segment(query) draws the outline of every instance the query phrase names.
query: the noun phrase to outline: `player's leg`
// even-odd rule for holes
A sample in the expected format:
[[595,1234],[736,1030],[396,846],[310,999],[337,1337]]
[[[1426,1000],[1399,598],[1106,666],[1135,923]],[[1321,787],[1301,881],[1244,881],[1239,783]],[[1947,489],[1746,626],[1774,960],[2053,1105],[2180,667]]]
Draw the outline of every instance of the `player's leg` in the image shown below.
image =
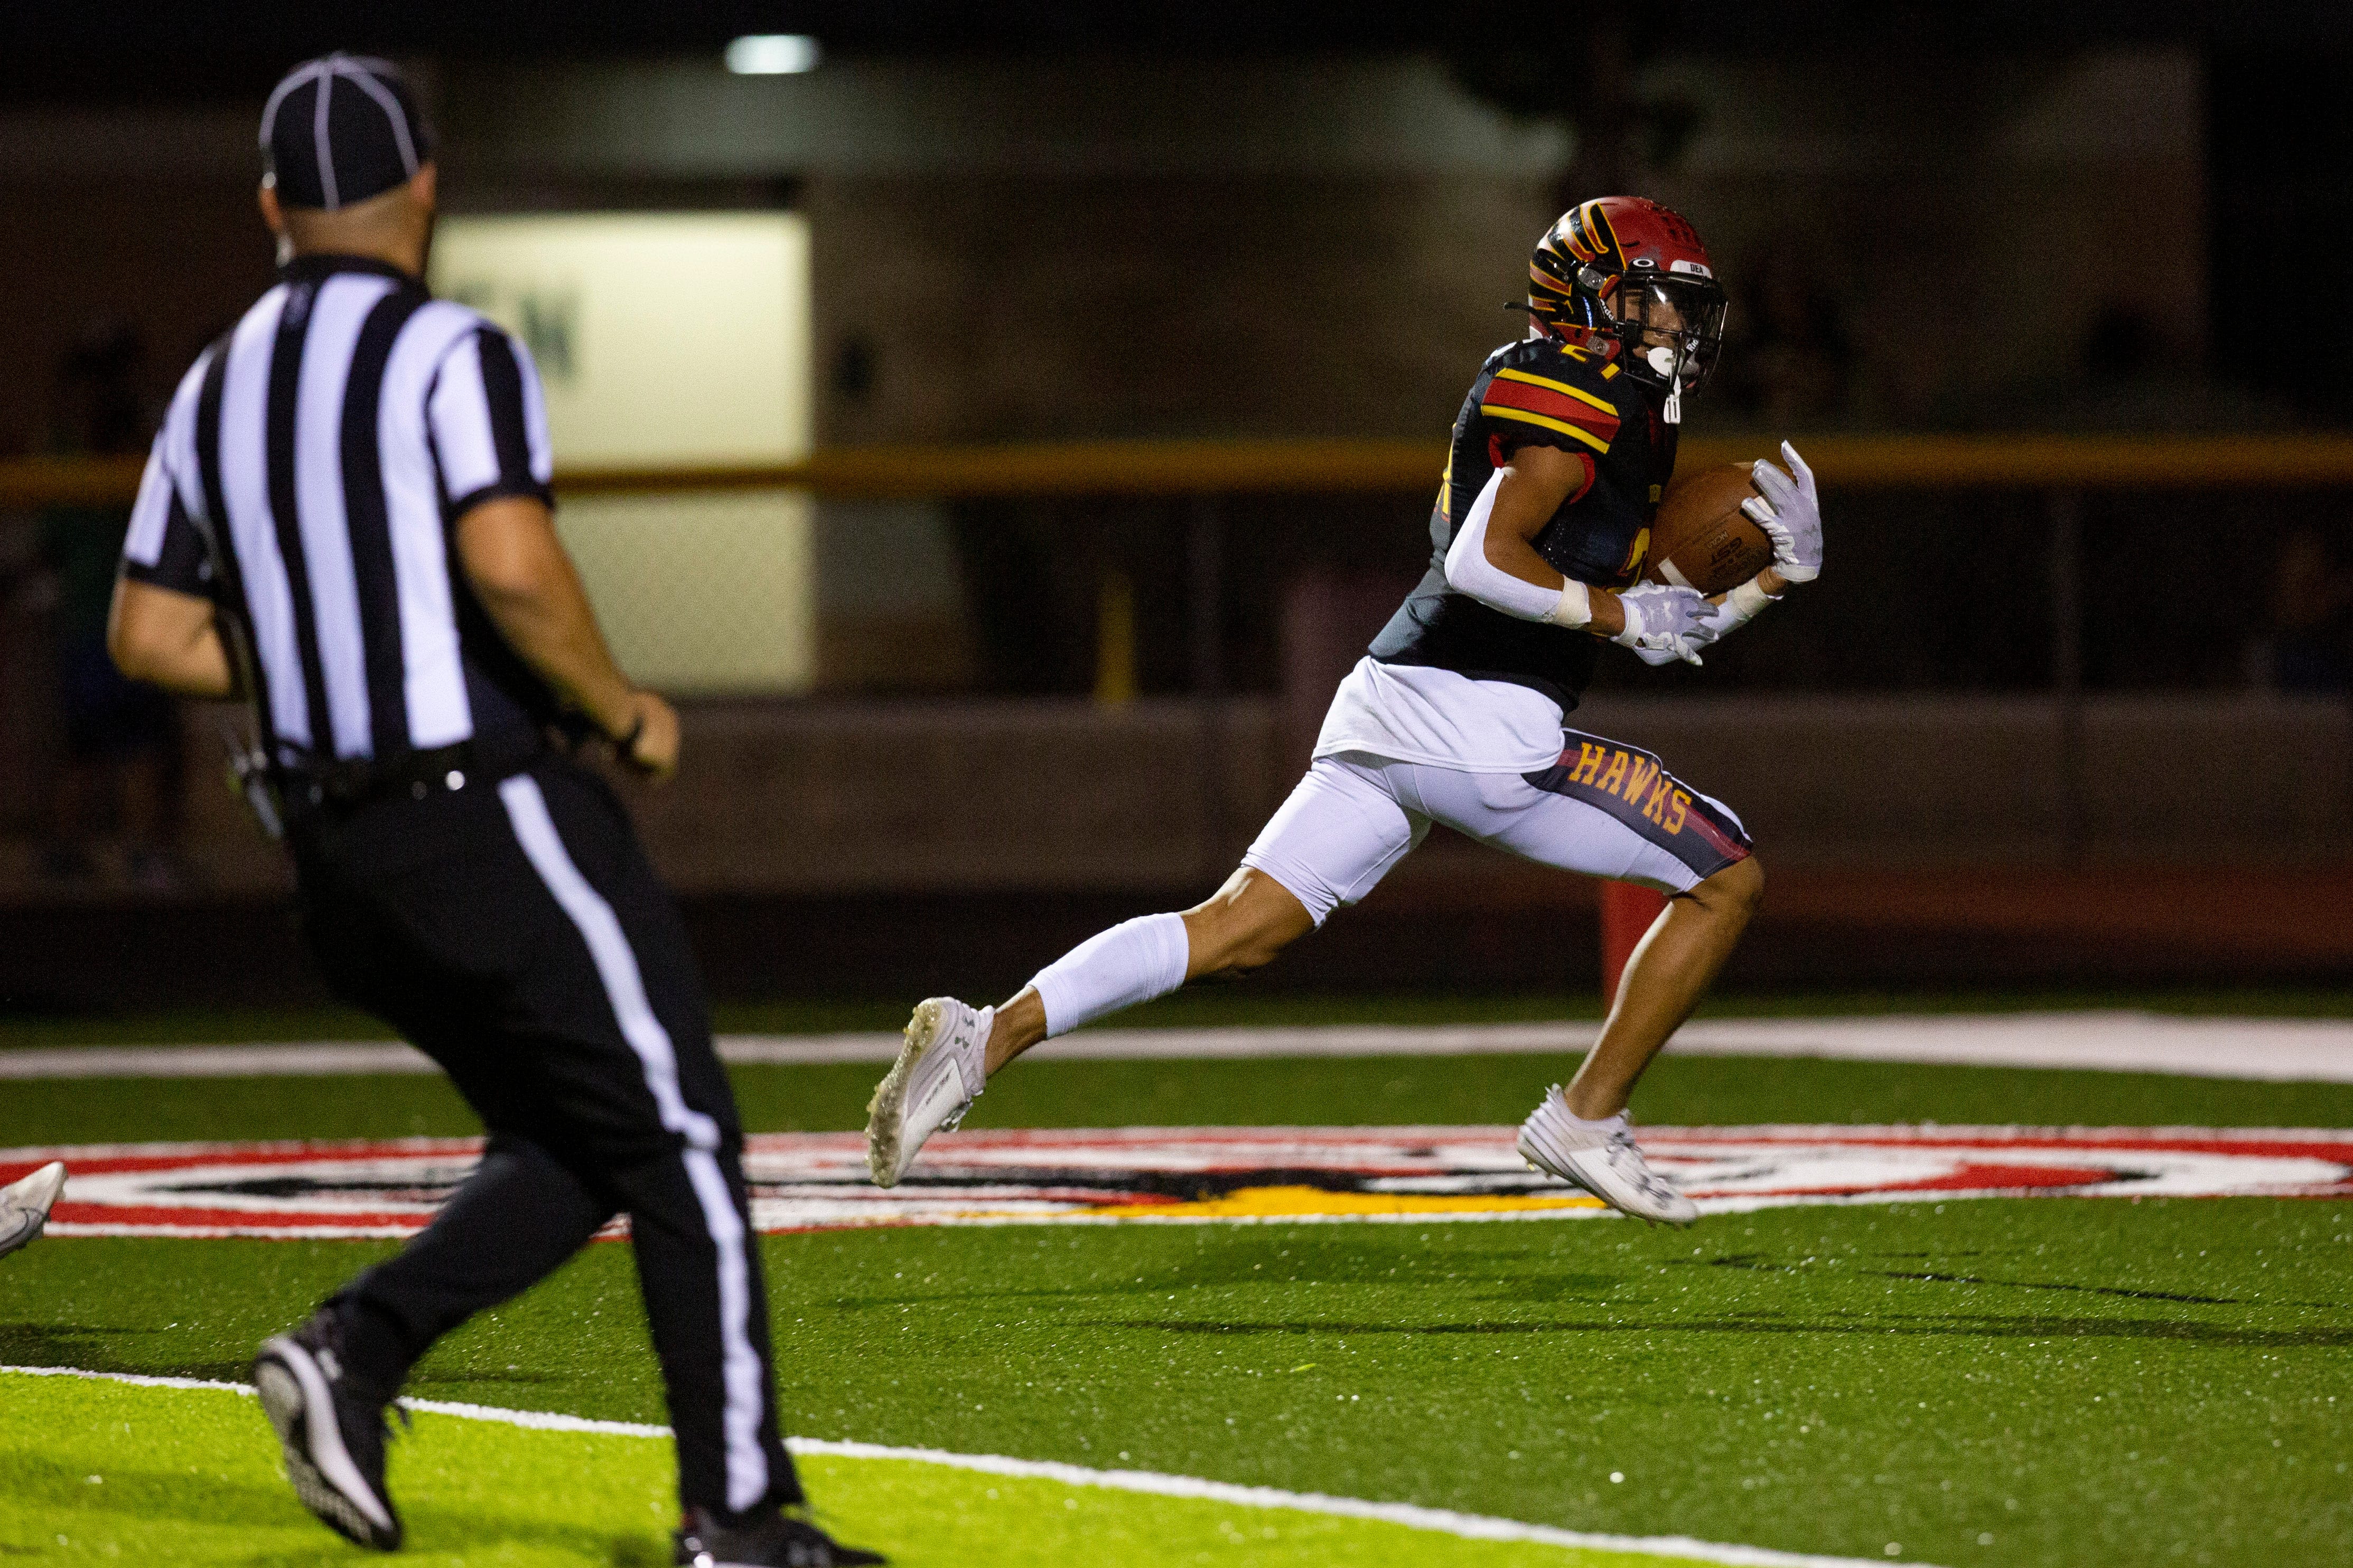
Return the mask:
[[1326,758],[1316,761],[1244,856],[1242,865],[1215,895],[1189,910],[1136,918],[1097,934],[1040,971],[1014,997],[996,1007],[976,1009],[951,997],[934,997],[917,1007],[899,1058],[870,1102],[870,1166],[879,1185],[892,1185],[904,1174],[927,1137],[958,1123],[990,1076],[1040,1041],[1173,991],[1195,978],[1247,974],[1322,924],[1335,907],[1360,900],[1427,832],[1428,819],[1400,806],[1388,782],[1388,765],[1371,758]]
[[1239,978],[1271,963],[1290,944],[1318,927],[1321,919],[1281,881],[1259,867],[1245,862],[1208,900],[1177,915],[1145,916],[1098,934],[1039,973],[1015,997],[995,1008],[984,1067],[989,1075],[1043,1040],[1204,978]]
[[1696,1211],[1641,1159],[1625,1116],[1627,1100],[1645,1067],[1685,1018],[1729,955],[1761,897],[1763,879],[1740,823],[1729,811],[1664,772],[1655,756],[1574,732],[1559,765],[1524,776],[1462,773],[1424,767],[1400,773],[1400,790],[1430,816],[1472,837],[1541,863],[1592,876],[1638,881],[1670,893],[1669,907],[1639,949],[1595,1048],[1567,1090],[1552,1089],[1522,1130],[1521,1149],[1531,1160],[1642,1217],[1687,1223]]
[[1761,864],[1752,852],[1673,896],[1629,958],[1619,989],[1596,1045],[1563,1093],[1568,1107],[1582,1119],[1601,1120],[1624,1110],[1637,1081],[1654,1056],[1688,1017],[1735,948],[1762,899],[1765,880]]
[[[1180,914],[1145,917],[1091,939],[1041,971],[997,1013],[988,1043],[987,1068],[992,1073],[1032,1046],[1199,978],[1238,978],[1269,963],[1289,944],[1321,926],[1335,908],[1360,900],[1426,835],[1430,821],[1398,805],[1388,778],[1388,765],[1373,758],[1318,759],[1245,853],[1240,866],[1215,895]],[[1145,963],[1118,935],[1138,926],[1157,930],[1165,945]]]
[[1445,800],[1430,802],[1434,816],[1482,841],[1540,863],[1599,878],[1640,882],[1668,893],[1668,907],[1637,948],[1595,1048],[1566,1098],[1579,1115],[1599,1119],[1620,1112],[1641,1070],[1683,1021],[1732,952],[1761,899],[1765,878],[1744,828],[1729,809],[1675,777],[1651,752],[1570,731],[1562,760],[1552,768],[1523,776],[1449,774],[1423,767],[1409,775],[1416,788],[1444,793]]

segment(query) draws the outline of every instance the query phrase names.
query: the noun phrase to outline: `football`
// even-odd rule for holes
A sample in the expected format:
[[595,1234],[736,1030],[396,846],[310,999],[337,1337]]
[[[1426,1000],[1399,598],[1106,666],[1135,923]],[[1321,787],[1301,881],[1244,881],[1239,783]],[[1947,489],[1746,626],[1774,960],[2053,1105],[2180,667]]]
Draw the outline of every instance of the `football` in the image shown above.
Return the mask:
[[1693,588],[1710,595],[1725,593],[1753,577],[1772,563],[1771,541],[1738,508],[1755,495],[1750,463],[1741,462],[1711,468],[1679,477],[1667,486],[1653,524],[1644,580]]

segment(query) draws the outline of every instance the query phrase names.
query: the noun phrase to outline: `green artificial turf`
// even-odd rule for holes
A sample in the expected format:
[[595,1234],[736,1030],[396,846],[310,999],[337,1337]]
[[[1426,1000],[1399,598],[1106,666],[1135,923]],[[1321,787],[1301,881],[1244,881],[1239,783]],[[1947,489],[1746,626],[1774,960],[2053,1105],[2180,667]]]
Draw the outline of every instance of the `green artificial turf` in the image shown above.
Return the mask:
[[[2286,1568],[2353,1563],[2353,1204],[2284,1200],[2140,1201],[2054,1198],[1770,1210],[1670,1233],[1609,1218],[1482,1223],[891,1229],[766,1237],[784,1408],[802,1434],[1150,1470],[1461,1509],[1589,1531],[1674,1535],[1857,1557],[2062,1568],[2181,1563]],[[49,1239],[0,1263],[0,1363],[241,1380],[253,1347],[390,1246],[374,1243]],[[2353,1087],[1809,1060],[1663,1058],[1635,1100],[1650,1123],[1806,1121],[2353,1126]],[[1041,1054],[995,1081],[970,1126],[1510,1121],[1574,1059],[1524,1057],[1080,1063]],[[0,1083],[0,1141],[17,1143],[469,1132],[472,1119],[440,1079],[412,1078]],[[626,1247],[596,1246],[543,1287],[444,1341],[418,1369],[417,1395],[640,1421],[664,1419]],[[309,1535],[237,1540],[206,1560],[162,1526],[198,1517],[183,1500],[100,1507],[70,1489],[81,1453],[48,1470],[5,1468],[62,1441],[96,1446],[89,1474],[165,1472],[145,1426],[124,1435],[21,1400],[0,1385],[0,1552],[82,1555],[98,1535],[35,1526],[90,1511],[130,1561],[350,1561]],[[504,1514],[470,1493],[433,1518],[491,1521],[501,1533],[467,1563],[619,1561],[605,1515],[640,1498],[660,1462],[566,1450],[561,1462],[432,1447],[421,1437],[398,1461],[452,1482],[547,1472]],[[1201,1521],[1086,1511],[1035,1541],[936,1476],[855,1519],[940,1518],[1033,1550],[992,1560],[921,1537],[882,1537],[911,1562],[1140,1563],[1164,1540],[1239,1562],[1541,1562],[1520,1545],[1463,1559],[1327,1541],[1293,1558],[1192,1533]],[[748,1127],[857,1128],[879,1065],[737,1069]],[[288,1510],[248,1428],[230,1500]],[[814,1468],[828,1500],[865,1510],[850,1471]],[[190,1463],[214,1462],[198,1422]]]
[[[309,1518],[276,1473],[273,1445],[254,1401],[224,1391],[169,1389],[0,1374],[0,1555],[115,1559],[151,1564],[290,1565],[364,1561]],[[884,1551],[900,1568],[1008,1568],[1114,1562],[1138,1568],[1247,1563],[1254,1568],[1383,1568],[1397,1563],[1469,1568],[1494,1561],[1494,1548],[1398,1524],[1075,1486],[1037,1478],[990,1476],[909,1460],[817,1455],[800,1467],[828,1525],[843,1540]],[[401,1563],[479,1568],[648,1568],[670,1562],[667,1531],[674,1514],[667,1444],[640,1436],[535,1431],[424,1412],[395,1447],[393,1475],[407,1535]],[[1514,1561],[1552,1568],[1672,1568],[1683,1557],[1516,1545]]]
[[[1152,1470],[1460,1509],[1585,1530],[1692,1536],[1792,1550],[1959,1564],[2338,1564],[2353,1555],[2353,1204],[2044,1199],[1773,1210],[1668,1232],[1610,1219],[1468,1224],[903,1229],[775,1237],[765,1241],[785,1411],[798,1434]],[[386,1247],[364,1243],[51,1240],[0,1267],[0,1362],[215,1378],[240,1376],[250,1348]],[[600,1245],[538,1290],[443,1342],[418,1369],[417,1395],[658,1423],[663,1412],[626,1248]]]
[[[1668,1055],[1652,1065],[1633,1102],[1637,1120],[1655,1125],[1926,1121],[2029,1125],[2353,1126],[2353,1085],[2274,1083],[2100,1072]],[[1548,1084],[1575,1071],[1575,1057],[1506,1056],[1246,1060],[1056,1061],[1049,1047],[995,1079],[966,1123],[969,1127],[1232,1124],[1498,1124],[1520,1121]],[[471,1134],[480,1128],[454,1090],[436,1076],[372,1078],[26,1080],[1,1085],[0,1141],[14,1146],[124,1141],[341,1138]],[[881,1063],[733,1069],[745,1126],[754,1131],[860,1129]]]

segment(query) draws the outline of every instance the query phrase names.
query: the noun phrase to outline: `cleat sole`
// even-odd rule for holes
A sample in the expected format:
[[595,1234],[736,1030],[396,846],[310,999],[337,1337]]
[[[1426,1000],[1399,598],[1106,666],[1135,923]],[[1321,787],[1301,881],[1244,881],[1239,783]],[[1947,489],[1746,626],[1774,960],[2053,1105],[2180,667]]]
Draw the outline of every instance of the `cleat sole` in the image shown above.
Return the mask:
[[[364,1487],[337,1430],[323,1376],[303,1348],[288,1341],[272,1341],[254,1364],[255,1387],[265,1414],[280,1439],[287,1477],[301,1504],[328,1527],[357,1544],[387,1552],[398,1549],[403,1532],[387,1510],[379,1521],[330,1476],[339,1472],[348,1487]],[[324,1425],[317,1419],[323,1408]]]
[[903,1173],[901,1159],[906,1092],[916,1063],[937,1037],[944,1010],[940,999],[933,998],[918,1004],[902,1033],[903,1042],[896,1059],[870,1099],[868,1134],[870,1175],[877,1187],[893,1187]]

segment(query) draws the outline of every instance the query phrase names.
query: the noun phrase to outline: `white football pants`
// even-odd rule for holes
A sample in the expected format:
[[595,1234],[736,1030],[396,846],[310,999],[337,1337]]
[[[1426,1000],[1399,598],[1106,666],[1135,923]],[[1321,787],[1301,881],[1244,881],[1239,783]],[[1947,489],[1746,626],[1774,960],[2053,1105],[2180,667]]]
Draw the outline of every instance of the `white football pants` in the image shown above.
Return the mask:
[[1243,864],[1262,870],[1300,900],[1319,927],[1335,907],[1360,900],[1437,823],[1526,859],[1597,878],[1632,881],[1671,893],[1683,892],[1751,853],[1746,832],[1731,810],[1664,773],[1655,756],[1620,743],[1569,731],[1560,760],[1550,769],[1525,774],[1469,773],[1354,752],[1317,759],[1243,857]]

